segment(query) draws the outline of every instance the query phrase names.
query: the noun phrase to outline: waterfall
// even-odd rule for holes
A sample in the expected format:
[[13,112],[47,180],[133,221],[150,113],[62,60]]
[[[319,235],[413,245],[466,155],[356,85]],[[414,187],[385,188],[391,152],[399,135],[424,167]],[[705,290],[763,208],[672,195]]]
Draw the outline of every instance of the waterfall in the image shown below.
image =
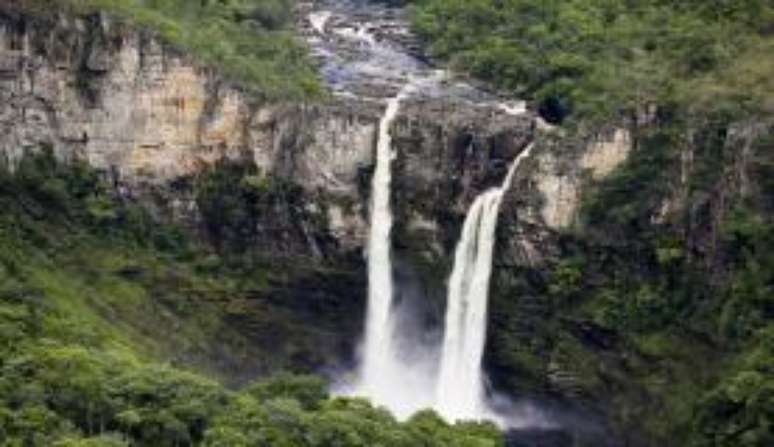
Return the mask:
[[514,161],[502,186],[481,195],[470,208],[457,249],[453,275],[450,279],[445,337],[421,314],[426,304],[424,290],[414,289],[411,280],[402,281],[401,268],[392,269],[395,262],[391,248],[392,213],[390,207],[391,166],[393,151],[389,131],[405,97],[415,94],[436,103],[475,111],[480,106],[482,113],[498,112],[510,115],[523,115],[527,110],[524,101],[506,101],[459,80],[450,79],[444,71],[437,71],[413,50],[417,40],[399,11],[390,7],[376,7],[370,2],[329,0],[312,3],[305,35],[314,55],[321,63],[320,73],[334,95],[367,102],[382,98],[383,91],[402,90],[390,100],[379,125],[375,165],[370,202],[370,231],[367,244],[368,298],[365,327],[356,370],[339,376],[331,388],[335,394],[368,398],[373,404],[385,407],[402,421],[421,409],[434,408],[449,420],[461,418],[492,418],[495,413],[484,406],[484,393],[480,368],[485,339],[487,295],[498,209],[503,195],[521,159],[527,155],[528,150]]
[[440,370],[436,390],[436,410],[448,420],[479,419],[488,413],[485,403],[483,377],[481,366],[486,336],[488,294],[494,248],[495,234],[500,205],[504,194],[510,186],[514,173],[523,159],[531,152],[531,145],[517,156],[511,165],[504,181],[500,187],[491,189],[478,196],[469,210],[464,223],[461,237],[456,248],[454,264],[448,287],[445,334],[443,343]]
[[401,100],[410,93],[412,87],[410,83],[396,96],[389,100],[386,110],[380,122],[376,158],[376,167],[372,182],[370,221],[370,232],[368,244],[368,303],[366,325],[359,379],[356,394],[364,395],[396,411],[395,405],[391,405],[398,392],[395,386],[399,386],[401,369],[395,350],[393,337],[394,331],[392,318],[393,292],[391,253],[391,232],[393,219],[390,204],[391,162],[394,157],[389,130],[399,110]]

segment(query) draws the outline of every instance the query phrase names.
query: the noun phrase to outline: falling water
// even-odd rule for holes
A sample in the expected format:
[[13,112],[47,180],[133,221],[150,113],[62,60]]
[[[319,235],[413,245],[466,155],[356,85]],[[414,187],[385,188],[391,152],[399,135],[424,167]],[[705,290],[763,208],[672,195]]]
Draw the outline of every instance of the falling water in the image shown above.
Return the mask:
[[484,411],[480,366],[485,334],[486,303],[496,221],[500,201],[518,163],[514,162],[502,187],[488,192],[477,199],[469,213],[458,249],[454,273],[451,279],[445,341],[442,345],[434,335],[420,339],[416,335],[423,329],[412,323],[412,300],[406,284],[394,283],[390,239],[393,221],[390,205],[391,164],[393,153],[389,130],[401,106],[401,101],[409,95],[436,100],[447,100],[464,107],[482,107],[511,115],[526,113],[526,103],[502,99],[462,82],[451,82],[443,71],[435,71],[411,50],[411,46],[420,43],[408,32],[404,17],[391,9],[379,9],[370,3],[335,0],[320,0],[307,17],[307,39],[320,63],[323,78],[335,95],[371,101],[382,96],[383,92],[401,88],[400,93],[390,100],[380,123],[370,211],[370,232],[368,244],[368,269],[369,281],[366,325],[356,374],[341,376],[334,386],[334,393],[365,397],[378,405],[386,407],[400,419],[406,419],[418,410],[433,407],[448,419],[469,418],[492,418],[492,412]]
[[380,123],[376,157],[376,167],[372,182],[372,189],[370,223],[370,232],[368,246],[368,272],[369,278],[367,320],[359,382],[356,393],[369,397],[382,404],[388,405],[395,396],[395,382],[401,371],[393,344],[393,322],[391,316],[393,293],[390,234],[393,220],[390,205],[391,164],[393,158],[392,141],[389,130],[399,110],[400,102],[413,89],[409,83],[397,96],[390,99]]
[[494,247],[495,233],[500,205],[505,192],[509,188],[513,176],[520,163],[531,152],[531,145],[514,160],[502,185],[487,191],[477,197],[466,216],[461,237],[456,249],[453,271],[449,281],[445,331],[439,376],[436,391],[436,410],[448,420],[479,419],[487,416],[488,411],[484,401],[484,389],[481,365],[486,335],[488,293]]

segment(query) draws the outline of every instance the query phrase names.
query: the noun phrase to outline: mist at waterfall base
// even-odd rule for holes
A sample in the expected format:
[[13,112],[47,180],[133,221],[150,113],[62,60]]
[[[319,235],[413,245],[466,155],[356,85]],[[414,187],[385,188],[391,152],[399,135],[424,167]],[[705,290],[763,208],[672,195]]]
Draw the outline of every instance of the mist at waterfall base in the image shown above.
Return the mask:
[[521,161],[530,154],[530,146],[513,161],[501,186],[484,192],[474,202],[467,215],[456,252],[454,268],[449,281],[445,330],[441,332],[439,324],[432,325],[432,313],[420,306],[431,301],[422,293],[421,282],[406,264],[394,262],[391,248],[390,167],[393,156],[389,128],[397,113],[401,102],[415,87],[408,84],[397,96],[389,101],[380,125],[376,169],[372,180],[371,223],[368,251],[369,277],[369,299],[364,340],[359,353],[361,363],[355,379],[340,381],[334,390],[341,394],[366,397],[390,410],[400,419],[405,420],[421,409],[432,408],[450,422],[465,420],[490,420],[505,428],[550,425],[548,419],[532,404],[511,402],[505,397],[486,392],[485,379],[481,366],[486,335],[487,304],[496,226],[500,204]]
[[[335,379],[331,389],[334,395],[366,398],[376,405],[385,407],[399,420],[405,421],[417,412],[426,409],[433,409],[450,422],[455,421],[440,412],[437,406],[438,375],[444,338],[442,302],[445,296],[443,290],[427,291],[426,284],[411,263],[397,256],[393,260],[393,288],[395,296],[392,314],[395,328],[391,335],[394,355],[385,372],[378,379],[379,389],[375,386],[368,387],[363,383],[359,367],[354,370],[342,368],[327,373]],[[471,415],[466,419],[492,421],[505,430],[527,428],[552,429],[557,426],[553,414],[534,401],[528,399],[514,400],[509,396],[493,391],[484,377],[484,403],[479,414]],[[362,361],[364,344],[360,344],[357,355]]]
[[442,334],[436,317],[437,310],[431,308],[429,301],[425,298],[420,279],[410,265],[394,258],[393,263],[393,281],[394,299],[391,313],[392,323],[390,357],[385,359],[381,364],[384,369],[375,376],[364,376],[363,365],[366,358],[366,342],[361,343],[358,354],[361,364],[357,371],[341,374],[333,388],[335,394],[358,397],[366,397],[375,404],[386,407],[400,420],[408,420],[416,411],[434,407],[436,375],[439,361],[439,347]]
[[[443,297],[426,298],[421,278],[392,251],[391,166],[394,157],[390,129],[403,100],[416,96],[449,97],[463,102],[494,107],[507,114],[518,115],[525,112],[523,103],[502,102],[497,98],[463,83],[449,81],[446,73],[432,68],[397,42],[391,42],[379,30],[405,30],[404,39],[409,29],[390,14],[376,14],[370,21],[361,19],[375,13],[373,8],[354,2],[330,1],[308,15],[309,41],[321,63],[321,73],[335,95],[358,97],[364,91],[359,84],[378,85],[382,92],[399,92],[387,101],[384,114],[379,124],[375,169],[372,179],[367,253],[368,275],[368,302],[363,340],[358,353],[359,363],[355,371],[343,375],[334,386],[333,393],[363,397],[390,410],[398,418],[404,420],[419,410],[433,408],[448,421],[489,419],[504,427],[544,425],[545,421],[531,405],[514,403],[488,392],[481,367],[486,331],[486,311],[495,229],[500,201],[521,158],[515,160],[502,186],[488,191],[476,200],[468,215],[458,251],[469,255],[457,257],[450,283],[446,318],[441,318]],[[432,309],[428,303],[435,303],[439,309]]]

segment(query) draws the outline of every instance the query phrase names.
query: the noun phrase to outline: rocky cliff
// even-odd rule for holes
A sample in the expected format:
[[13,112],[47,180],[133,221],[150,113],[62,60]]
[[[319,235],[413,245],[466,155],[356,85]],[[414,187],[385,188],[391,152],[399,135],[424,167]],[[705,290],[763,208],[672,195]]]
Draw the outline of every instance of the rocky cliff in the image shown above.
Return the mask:
[[[438,326],[452,255],[467,208],[479,192],[501,181],[512,158],[532,141],[537,146],[521,167],[501,209],[492,286],[486,367],[495,388],[514,396],[529,396],[602,414],[622,434],[626,445],[683,444],[697,420],[731,438],[742,422],[727,422],[744,413],[757,387],[746,387],[765,366],[761,329],[771,317],[770,292],[772,197],[772,121],[760,116],[719,111],[680,116],[669,107],[652,107],[592,131],[552,127],[530,111],[521,114],[444,99],[407,99],[391,129],[396,157],[392,167],[396,276],[423,300],[424,324]],[[216,369],[237,382],[280,368],[312,370],[351,360],[361,329],[366,284],[364,262],[369,191],[379,122],[385,105],[377,99],[396,87],[359,98],[336,94],[313,103],[269,103],[150,33],[104,15],[31,14],[0,5],[0,160],[12,171],[26,154],[50,148],[62,162],[87,161],[111,187],[112,198],[150,209],[156,222],[176,222],[222,259],[249,259],[251,282],[232,297],[218,298],[226,325],[236,330],[203,355],[216,357]],[[375,34],[398,32],[386,25]],[[173,360],[189,361],[183,353]]]
[[[275,343],[293,345],[295,335],[254,318],[267,300],[293,312],[321,340],[319,346],[296,347],[294,362],[315,370],[334,357],[347,359],[354,352],[365,298],[364,261],[368,199],[378,125],[384,106],[378,101],[333,96],[315,103],[266,103],[223,77],[217,71],[160,42],[154,35],[105,16],[28,15],[7,9],[0,14],[0,156],[11,169],[25,153],[50,146],[61,160],[86,160],[114,185],[116,196],[146,205],[160,220],[180,222],[221,251],[248,251],[285,272],[274,276],[267,289],[243,300],[228,317],[252,340],[269,348]],[[501,181],[512,158],[531,142],[536,142],[535,154],[522,167],[502,209],[492,300],[492,320],[488,361],[496,383],[508,392],[543,394],[600,405],[607,373],[621,368],[616,336],[591,321],[569,315],[562,319],[546,291],[554,268],[568,253],[568,235],[581,223],[583,199],[633,156],[647,149],[637,125],[615,126],[587,137],[568,137],[530,112],[514,115],[494,107],[484,108],[442,100],[407,100],[391,130],[397,157],[394,164],[395,253],[430,299],[431,314],[439,315],[453,251],[466,210],[478,192]],[[242,214],[224,207],[224,195],[254,202]],[[657,220],[680,208],[679,195],[666,194]],[[729,180],[740,179],[740,188],[750,188],[743,166],[729,173]],[[273,366],[252,364],[241,375]],[[693,158],[686,148],[684,166]]]
[[[117,195],[147,204],[160,219],[180,221],[210,240],[219,237],[203,211],[196,179],[225,163],[247,166],[258,180],[294,185],[300,195],[290,200],[286,194],[270,205],[265,214],[250,221],[256,251],[268,256],[297,256],[320,263],[360,270],[366,233],[366,216],[377,129],[383,106],[377,102],[337,97],[313,104],[265,103],[221,76],[219,72],[160,42],[154,35],[103,15],[76,17],[58,14],[32,16],[7,7],[0,16],[0,127],[0,155],[11,169],[25,153],[51,147],[60,160],[86,160],[115,185]],[[514,193],[505,214],[519,217],[521,223],[509,225],[521,235],[503,242],[511,247],[501,253],[513,265],[534,265],[546,257],[546,235],[574,222],[586,170],[599,179],[625,159],[632,147],[629,132],[619,129],[594,141],[569,147],[532,114],[512,115],[495,108],[484,109],[436,100],[425,100],[406,103],[392,130],[396,149],[394,206],[397,214],[396,241],[398,255],[427,273],[426,291],[440,299],[450,257],[468,206],[478,192],[500,181],[511,159],[533,139],[543,140],[528,168],[519,174],[519,194]],[[362,303],[363,283],[357,280],[353,299]]]

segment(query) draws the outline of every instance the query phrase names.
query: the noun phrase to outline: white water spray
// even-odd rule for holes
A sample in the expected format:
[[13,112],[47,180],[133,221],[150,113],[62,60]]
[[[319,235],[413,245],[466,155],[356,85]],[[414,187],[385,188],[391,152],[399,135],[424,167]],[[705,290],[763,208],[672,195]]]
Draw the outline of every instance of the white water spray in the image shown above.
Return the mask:
[[527,113],[527,106],[525,101],[514,101],[512,102],[506,102],[498,104],[498,109],[510,115],[521,115]]
[[328,11],[320,11],[311,13],[308,17],[309,22],[313,29],[319,34],[326,34],[326,25],[328,21],[332,16],[332,13]]
[[376,45],[376,37],[370,32],[366,26],[359,26],[355,29],[351,28],[340,28],[334,29],[334,33],[346,39],[359,42],[368,48],[374,48]]
[[439,376],[436,391],[436,410],[448,420],[480,419],[493,417],[485,403],[483,377],[481,365],[486,337],[488,295],[496,228],[499,210],[504,194],[510,186],[514,172],[531,151],[531,145],[517,156],[511,165],[502,186],[487,191],[477,197],[466,216],[461,237],[456,249],[453,271],[449,281],[445,331]]
[[368,246],[368,273],[369,277],[367,317],[365,338],[363,347],[359,381],[354,394],[363,395],[398,412],[400,411],[400,393],[395,391],[400,385],[402,368],[398,361],[394,344],[394,322],[392,317],[393,291],[390,237],[393,219],[390,206],[391,162],[394,156],[389,130],[399,110],[401,100],[409,94],[413,87],[409,84],[396,96],[389,100],[385,113],[380,122],[376,158],[376,167],[372,182],[370,222],[370,232]]

